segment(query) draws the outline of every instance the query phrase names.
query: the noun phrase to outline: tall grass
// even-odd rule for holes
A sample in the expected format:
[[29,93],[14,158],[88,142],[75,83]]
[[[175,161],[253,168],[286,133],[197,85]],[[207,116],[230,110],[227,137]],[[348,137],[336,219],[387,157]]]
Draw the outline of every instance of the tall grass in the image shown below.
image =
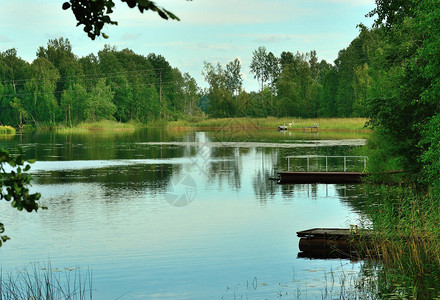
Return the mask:
[[367,129],[365,126],[367,119],[361,118],[319,118],[311,119],[289,118],[282,118],[269,117],[265,118],[211,118],[213,119],[196,118],[189,120],[179,120],[166,123],[169,128],[176,128],[180,127],[193,128],[243,128],[264,128],[271,129],[283,125],[288,126],[290,130],[302,130],[306,127],[310,127],[318,123],[318,129],[329,130],[363,130]]
[[72,300],[81,300],[92,299],[92,275],[89,269],[86,274],[82,274],[79,268],[63,268],[65,270],[53,269],[50,263],[42,266],[39,264],[31,264],[21,269],[19,269],[14,273],[0,274],[0,300],[16,300],[20,299],[45,300],[59,299]]
[[381,288],[383,293],[390,293],[397,288],[409,298],[422,299],[433,299],[440,296],[440,287],[438,283],[440,276],[440,221],[440,197],[415,187],[401,186],[382,186],[380,187],[370,187],[373,197],[369,206],[367,213],[372,222],[374,231],[373,244],[370,255],[381,258],[382,269],[380,273]]
[[9,126],[0,126],[0,134],[12,134],[12,135],[16,133],[16,131],[13,127]]
[[77,132],[101,131],[133,131],[141,125],[134,123],[123,123],[107,120],[104,120],[97,122],[81,123],[76,126],[72,128],[68,127],[56,127],[56,131],[60,133]]

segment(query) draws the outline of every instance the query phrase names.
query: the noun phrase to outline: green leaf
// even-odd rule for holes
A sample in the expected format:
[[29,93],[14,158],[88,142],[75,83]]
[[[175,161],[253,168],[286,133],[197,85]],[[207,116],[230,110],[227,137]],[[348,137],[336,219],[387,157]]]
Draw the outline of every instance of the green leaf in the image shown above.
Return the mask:
[[158,14],[161,15],[159,16],[166,20],[168,20],[168,16],[163,12],[164,11],[158,10]]
[[69,4],[71,3],[65,2],[64,4],[63,2],[62,9],[65,10],[69,9],[71,5]]
[[146,8],[148,8],[151,3],[151,1],[145,0],[138,0],[138,5],[142,6]]
[[163,9],[168,15],[170,18],[175,20],[180,21],[180,18],[175,15],[171,12],[165,9]]

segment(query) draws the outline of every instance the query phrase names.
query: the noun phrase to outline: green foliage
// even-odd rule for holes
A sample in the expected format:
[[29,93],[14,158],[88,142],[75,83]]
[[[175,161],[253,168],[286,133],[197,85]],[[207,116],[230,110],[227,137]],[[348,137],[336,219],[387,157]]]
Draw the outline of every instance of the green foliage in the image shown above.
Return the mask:
[[[113,12],[115,5],[113,0],[90,1],[86,0],[69,0],[68,2],[64,2],[62,6],[63,10],[71,9],[78,21],[77,26],[84,25],[84,30],[92,40],[101,35],[105,38],[109,38],[105,33],[101,31],[106,24],[113,25],[117,25],[118,22],[111,20],[110,16]],[[171,12],[163,8],[157,6],[153,1],[145,0],[120,0],[125,3],[131,8],[137,7],[141,13],[150,10],[157,13],[162,18],[166,20],[170,19],[179,20],[179,18]]]
[[423,171],[425,183],[430,184],[433,188],[433,195],[440,195],[440,115],[438,114],[433,117],[430,120],[423,128],[422,135],[421,146],[426,149],[421,156],[421,160],[423,164]]
[[[195,80],[188,74],[184,74],[171,66],[163,56],[152,53],[146,57],[135,53],[128,49],[119,50],[106,44],[97,56],[93,54],[80,58],[73,54],[69,40],[64,38],[49,40],[46,47],[39,47],[37,54],[38,58],[29,64],[17,57],[15,49],[10,49],[0,54],[0,123],[21,127],[27,125],[54,127],[61,125],[75,126],[83,122],[106,118],[110,120],[115,119],[121,122],[128,122],[132,121],[144,123],[154,122],[157,118],[174,119],[186,113],[193,114],[199,113],[197,105],[201,92]],[[116,106],[115,111],[108,101],[101,102],[93,95],[101,78],[114,94],[110,101]],[[105,106],[106,112],[98,116],[89,104],[97,101]]]
[[[387,30],[383,32],[381,46],[381,55],[376,57],[374,64],[375,73],[371,76],[373,80],[371,92],[372,97],[368,100],[368,110],[371,122],[376,128],[381,128],[382,139],[386,144],[391,156],[399,157],[404,168],[417,179],[428,182],[419,175],[432,176],[435,172],[432,166],[436,166],[435,156],[436,135],[436,119],[439,112],[438,98],[440,91],[439,85],[440,67],[438,60],[440,53],[439,47],[440,31],[435,25],[440,21],[440,4],[438,0],[408,1],[398,9],[392,5],[388,7],[387,14],[395,14],[396,18],[387,19]],[[380,1],[378,9],[385,9],[384,1]]]
[[232,95],[236,95],[240,93],[242,86],[242,82],[243,80],[241,76],[241,64],[240,60],[237,58],[233,61],[229,62],[226,66],[226,86]]
[[[19,149],[19,155],[15,156],[11,155],[6,149],[0,148],[0,200],[5,200],[11,203],[11,206],[20,211],[24,209],[28,212],[37,211],[40,207],[37,201],[40,199],[41,195],[38,193],[31,194],[29,190],[29,186],[31,181],[31,176],[25,173],[30,170],[30,163],[35,162],[32,160],[24,160],[23,158],[21,149]],[[5,235],[0,235],[0,247],[3,241],[4,242],[10,238]],[[3,234],[5,230],[4,225],[0,222],[0,234]]]
[[111,117],[116,110],[116,106],[112,102],[114,94],[111,90],[109,86],[107,86],[104,79],[100,79],[96,85],[91,91],[86,100],[84,110],[85,120],[89,122],[93,122],[111,118]]
[[11,135],[15,134],[16,130],[13,127],[9,126],[0,126],[0,134],[13,134]]
[[415,186],[372,186],[368,187],[370,195],[364,208],[365,215],[371,220],[374,231],[373,236],[373,246],[368,252],[374,257],[380,257],[381,270],[378,277],[379,291],[382,295],[390,295],[399,288],[403,294],[408,296],[404,299],[432,299],[439,295],[438,279],[440,275],[440,232],[438,226],[440,215],[440,205],[438,196],[428,193],[423,189],[419,189]]

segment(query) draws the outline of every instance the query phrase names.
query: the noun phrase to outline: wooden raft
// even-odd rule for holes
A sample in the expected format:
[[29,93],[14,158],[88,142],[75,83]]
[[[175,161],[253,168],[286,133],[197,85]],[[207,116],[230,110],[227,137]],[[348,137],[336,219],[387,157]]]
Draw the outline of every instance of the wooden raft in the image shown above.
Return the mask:
[[297,232],[297,236],[300,237],[299,244],[300,253],[298,253],[298,257],[317,258],[360,258],[364,249],[369,243],[371,232],[365,230],[359,231],[356,226],[351,229],[331,228],[315,228]]

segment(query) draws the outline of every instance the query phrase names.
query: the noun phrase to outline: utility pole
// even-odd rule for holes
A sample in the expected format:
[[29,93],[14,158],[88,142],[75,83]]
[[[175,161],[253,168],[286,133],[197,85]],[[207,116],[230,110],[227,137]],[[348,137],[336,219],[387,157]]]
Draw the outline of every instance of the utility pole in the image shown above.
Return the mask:
[[162,114],[162,71],[160,71],[160,88],[159,93],[160,109],[160,116],[163,117]]
[[71,112],[71,107],[69,103],[68,108],[68,113],[70,125],[71,129],[72,127]]

